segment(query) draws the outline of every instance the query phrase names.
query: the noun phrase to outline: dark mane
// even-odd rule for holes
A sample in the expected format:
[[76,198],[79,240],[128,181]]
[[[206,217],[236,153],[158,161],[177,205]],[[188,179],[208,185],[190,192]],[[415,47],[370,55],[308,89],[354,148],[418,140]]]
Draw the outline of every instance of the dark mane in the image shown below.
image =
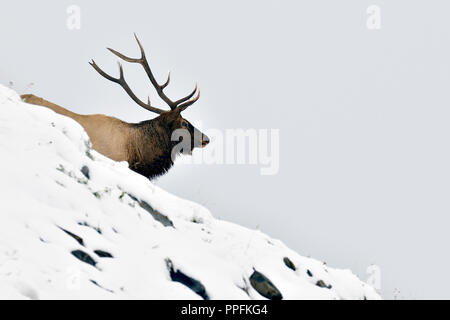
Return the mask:
[[172,150],[176,142],[170,141],[171,131],[165,124],[164,114],[154,119],[135,124],[131,124],[132,134],[130,135],[129,148],[128,152],[129,156],[128,161],[132,170],[151,179],[155,178],[164,174],[171,168],[174,163],[171,156]]

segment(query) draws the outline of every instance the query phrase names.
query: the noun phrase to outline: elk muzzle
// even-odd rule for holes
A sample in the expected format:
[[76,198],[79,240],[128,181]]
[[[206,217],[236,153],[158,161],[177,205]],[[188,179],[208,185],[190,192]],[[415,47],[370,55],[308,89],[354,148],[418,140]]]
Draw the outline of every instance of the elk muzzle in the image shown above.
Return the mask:
[[201,146],[202,148],[206,147],[209,143],[210,141],[208,137],[209,136],[207,136],[204,134],[202,134],[202,141]]

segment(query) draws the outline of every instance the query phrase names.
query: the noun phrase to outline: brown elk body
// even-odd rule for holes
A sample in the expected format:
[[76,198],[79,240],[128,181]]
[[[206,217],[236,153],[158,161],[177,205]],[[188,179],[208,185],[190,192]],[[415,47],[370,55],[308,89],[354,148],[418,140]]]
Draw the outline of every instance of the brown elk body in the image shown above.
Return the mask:
[[[31,104],[47,107],[58,113],[69,117],[80,123],[87,133],[95,150],[104,155],[116,161],[127,161],[131,169],[151,179],[167,172],[173,164],[176,153],[190,154],[195,147],[204,147],[209,143],[209,139],[185,119],[181,116],[181,112],[198,100],[199,92],[196,87],[192,93],[187,96],[176,101],[172,101],[164,94],[163,90],[168,84],[170,80],[170,73],[168,80],[162,86],[157,83],[150,69],[142,46],[136,36],[141,52],[141,58],[137,59],[129,58],[112,49],[108,49],[125,61],[142,64],[158,94],[170,107],[171,111],[166,111],[151,106],[150,100],[146,104],[135,96],[124,79],[122,66],[120,64],[120,78],[113,78],[104,72],[92,60],[91,65],[104,77],[121,85],[133,100],[141,106],[160,115],[156,118],[138,123],[128,123],[119,119],[101,114],[87,115],[80,115],[34,95],[21,95],[24,101]],[[181,149],[176,152],[175,146],[180,142],[172,140],[172,133],[178,129],[186,129],[190,137],[190,146],[189,150]],[[191,99],[198,92],[197,96]]]

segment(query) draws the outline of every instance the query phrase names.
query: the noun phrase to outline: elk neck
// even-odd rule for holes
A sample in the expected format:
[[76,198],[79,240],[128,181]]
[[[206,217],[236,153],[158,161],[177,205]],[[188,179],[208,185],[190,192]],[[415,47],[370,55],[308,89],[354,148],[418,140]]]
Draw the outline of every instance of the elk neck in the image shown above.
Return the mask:
[[128,146],[128,161],[131,169],[151,179],[159,176],[165,173],[171,168],[174,163],[171,156],[172,150],[176,142],[171,141],[171,131],[167,126],[161,117],[129,125],[131,130]]

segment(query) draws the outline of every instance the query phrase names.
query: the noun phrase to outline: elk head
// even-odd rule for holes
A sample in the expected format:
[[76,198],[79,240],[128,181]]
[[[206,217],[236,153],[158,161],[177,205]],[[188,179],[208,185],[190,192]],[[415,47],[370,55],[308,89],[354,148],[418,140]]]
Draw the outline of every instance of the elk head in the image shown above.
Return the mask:
[[[196,102],[200,96],[200,91],[197,85],[191,93],[184,97],[174,101],[167,97],[163,90],[168,86],[170,79],[170,71],[165,84],[159,84],[156,80],[149,66],[143,47],[135,33],[134,35],[140,48],[141,58],[131,58],[126,56],[111,48],[106,48],[111,52],[123,60],[127,62],[140,64],[144,69],[151,83],[159,96],[170,108],[170,110],[165,110],[152,106],[150,102],[150,97],[148,97],[147,104],[137,97],[130,88],[124,77],[123,68],[119,61],[119,69],[120,73],[119,78],[115,78],[106,73],[98,67],[94,60],[90,61],[91,66],[101,75],[105,78],[120,85],[126,92],[132,100],[145,109],[160,115],[156,118],[151,120],[153,125],[161,126],[163,130],[156,131],[159,135],[162,131],[169,135],[169,140],[174,131],[181,129],[189,133],[190,139],[190,149],[182,148],[183,154],[191,154],[194,148],[204,148],[209,142],[209,138],[192,125],[192,124],[181,116],[181,112]],[[171,148],[175,145],[171,143]]]

